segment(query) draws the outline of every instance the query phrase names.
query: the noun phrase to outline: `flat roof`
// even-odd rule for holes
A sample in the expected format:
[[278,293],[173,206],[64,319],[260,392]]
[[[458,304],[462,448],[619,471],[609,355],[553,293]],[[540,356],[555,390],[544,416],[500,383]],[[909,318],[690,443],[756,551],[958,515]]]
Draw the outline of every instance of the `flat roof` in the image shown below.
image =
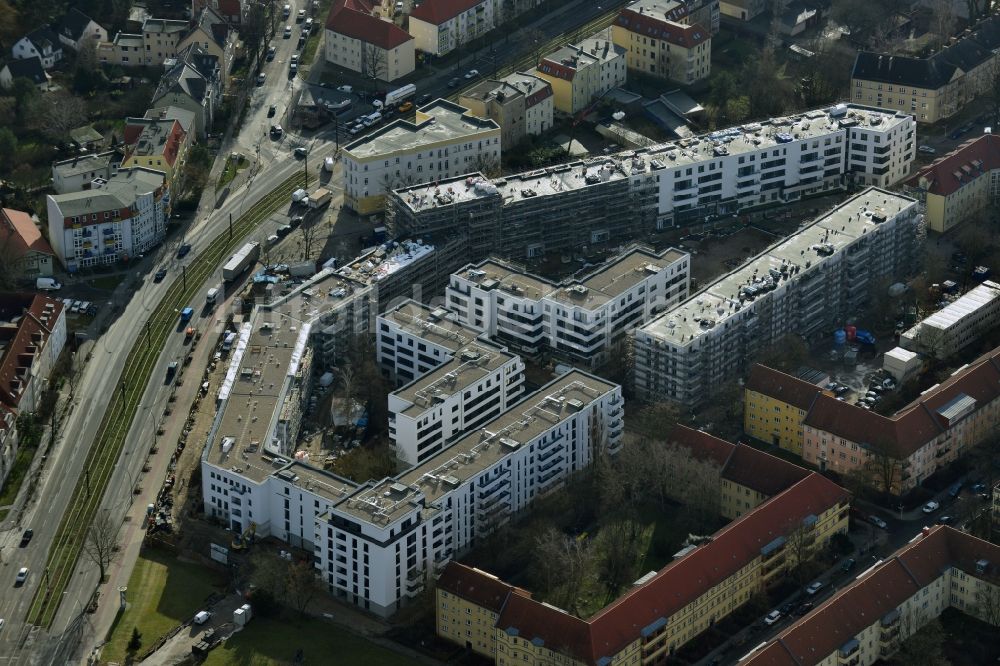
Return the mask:
[[702,163],[726,155],[736,155],[779,148],[792,141],[823,137],[846,127],[862,127],[877,131],[887,131],[909,119],[910,115],[851,104],[844,104],[732,127],[705,134],[606,156],[599,156],[498,178],[482,183],[483,175],[476,172],[457,177],[395,190],[400,200],[411,210],[417,211],[446,206],[500,194],[505,205],[526,199],[554,194],[605,182],[622,180],[632,175]]
[[477,339],[482,333],[455,320],[455,314],[442,308],[433,308],[410,299],[378,316],[391,322],[404,331],[455,352]]
[[347,502],[343,502],[336,508],[357,518],[382,525],[388,525],[411,511],[421,495],[428,506],[463,483],[575,413],[570,401],[579,400],[585,405],[614,389],[616,385],[579,370],[574,370],[554,380],[481,428],[468,434],[437,455],[393,479],[385,479],[356,493]]
[[458,350],[454,357],[394,392],[396,396],[411,403],[402,413],[411,417],[424,412],[438,401],[462,391],[469,386],[491,374],[516,357],[489,342],[475,341]]
[[803,229],[769,247],[733,271],[723,276],[674,308],[665,312],[642,328],[644,332],[659,337],[679,346],[688,345],[713,329],[724,325],[727,319],[742,310],[741,290],[750,286],[767,290],[767,284],[785,280],[798,281],[805,275],[815,275],[828,256],[836,254],[859,237],[878,226],[872,216],[890,219],[909,206],[915,204],[914,200],[882,189],[871,187],[842,203]]
[[904,337],[916,337],[920,329],[925,326],[945,331],[949,329],[961,320],[993,302],[1000,296],[1000,285],[991,281],[985,281],[940,310],[934,313],[904,333]]
[[60,161],[53,163],[53,170],[65,177],[91,172],[99,170],[107,169],[117,155],[114,150],[100,153],[92,153],[69,159]]
[[362,159],[400,152],[413,152],[429,144],[475,138],[499,131],[499,126],[492,120],[479,118],[469,113],[466,108],[443,99],[439,99],[417,110],[416,123],[401,119],[392,122],[379,129],[348,144],[343,150],[355,159]]

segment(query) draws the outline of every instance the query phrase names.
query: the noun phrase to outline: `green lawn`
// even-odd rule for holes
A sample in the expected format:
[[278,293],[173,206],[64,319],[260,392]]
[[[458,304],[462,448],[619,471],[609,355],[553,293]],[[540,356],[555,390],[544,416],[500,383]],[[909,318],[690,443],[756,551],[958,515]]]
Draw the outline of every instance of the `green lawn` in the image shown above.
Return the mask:
[[247,626],[210,652],[203,666],[280,666],[292,663],[299,648],[303,651],[304,663],[350,664],[354,666],[376,665],[381,666],[411,666],[419,662],[384,648],[328,622],[313,619],[284,621],[259,618],[254,618]]
[[[101,656],[102,662],[123,662],[133,627],[137,627],[142,635],[141,653],[176,626],[192,617],[202,606],[207,597],[218,590],[218,585],[222,582],[214,572],[197,565],[181,562],[169,555],[155,551],[147,551],[142,554],[136,563],[128,584],[126,611],[117,619]],[[102,603],[117,603],[116,592],[104,589]]]

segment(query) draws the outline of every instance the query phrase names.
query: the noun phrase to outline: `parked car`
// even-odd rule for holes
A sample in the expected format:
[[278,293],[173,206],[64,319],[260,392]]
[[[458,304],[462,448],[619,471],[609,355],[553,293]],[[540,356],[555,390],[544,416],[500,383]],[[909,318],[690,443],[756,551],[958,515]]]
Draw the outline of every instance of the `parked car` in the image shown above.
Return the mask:
[[447,84],[449,88],[455,88],[459,85],[460,79],[456,77],[449,80],[448,84]]
[[289,64],[289,72],[292,76],[293,75],[297,73],[297,63],[293,62]]
[[938,524],[944,525],[948,525],[953,521],[953,517],[949,515],[942,515],[937,520]]
[[922,511],[927,514],[932,513],[940,508],[940,504],[936,501],[927,501],[927,503],[922,507]]
[[842,565],[841,568],[843,572],[848,572],[852,570],[856,565],[856,560],[852,558],[848,558]]
[[337,90],[341,92],[348,93],[352,93],[354,88],[350,85],[342,85],[337,87]]
[[877,516],[870,516],[869,519],[872,524],[879,528],[884,530],[888,530],[888,525],[884,520]]
[[290,61],[292,63],[293,63],[297,64],[299,60],[299,54],[292,54]]
[[266,74],[262,72],[258,74],[257,79],[257,85],[260,86],[264,85],[264,84],[266,80]]
[[823,587],[823,583],[819,581],[815,581],[807,586],[805,589],[806,594],[811,595],[815,594]]
[[813,609],[814,605],[812,602],[806,602],[800,605],[799,605],[794,614],[798,616],[803,616]]
[[399,113],[407,113],[414,108],[414,104],[410,101],[406,101],[398,107]]
[[192,248],[191,243],[182,243],[179,248],[176,255],[178,259],[182,258],[189,254]]
[[986,489],[986,484],[979,482],[972,485],[970,489],[972,493],[976,494],[980,494],[984,493]]
[[476,78],[480,75],[479,74],[478,70],[474,69],[468,71],[465,75],[465,79],[471,80],[472,79]]
[[269,61],[273,61],[275,57],[276,53],[276,47],[272,45],[268,49],[266,59]]
[[270,136],[275,139],[280,138],[283,134],[283,129],[280,124],[271,126],[270,131]]
[[771,626],[778,622],[782,616],[781,610],[773,610],[765,616],[764,621],[766,625]]
[[276,113],[276,105],[270,105],[268,109],[267,117],[273,117]]
[[963,486],[962,482],[960,481],[953,484],[949,487],[948,492],[949,497],[953,498],[957,497],[960,493]]
[[304,9],[300,9],[297,14],[297,22],[303,22],[306,17],[306,12]]
[[425,94],[417,98],[416,102],[417,106],[421,106],[426,104],[433,100],[430,95]]
[[921,153],[929,155],[932,155],[936,153],[936,149],[930,146],[926,145],[920,145],[917,150]]
[[284,39],[290,39],[290,38],[292,34],[292,30],[291,26],[287,25],[286,25],[284,29],[283,35]]
[[154,282],[159,283],[163,281],[167,274],[167,268],[162,268],[156,272],[154,276]]

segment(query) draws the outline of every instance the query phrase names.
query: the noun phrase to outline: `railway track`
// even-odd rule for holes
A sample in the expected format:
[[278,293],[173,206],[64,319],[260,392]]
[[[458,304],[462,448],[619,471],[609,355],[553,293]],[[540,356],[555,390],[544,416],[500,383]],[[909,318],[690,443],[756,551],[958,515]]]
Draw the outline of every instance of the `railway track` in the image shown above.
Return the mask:
[[288,200],[292,191],[305,185],[305,176],[299,172],[285,180],[232,224],[232,233],[223,232],[187,267],[185,280],[175,279],[148,319],[143,333],[133,346],[125,362],[118,388],[111,398],[83,468],[48,555],[42,582],[36,591],[27,618],[27,624],[49,628],[54,619],[86,539],[87,532],[94,519],[112,476],[151,374],[166,341],[177,322],[178,311],[193,301],[201,286],[241,241]]

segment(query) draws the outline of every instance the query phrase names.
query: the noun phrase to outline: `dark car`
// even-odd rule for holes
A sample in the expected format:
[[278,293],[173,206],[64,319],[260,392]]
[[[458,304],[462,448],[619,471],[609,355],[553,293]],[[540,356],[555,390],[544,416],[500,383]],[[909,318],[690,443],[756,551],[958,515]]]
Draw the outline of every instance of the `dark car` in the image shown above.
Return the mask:
[[788,615],[792,613],[795,607],[793,603],[787,603],[783,605],[779,609],[783,615]]
[[799,606],[795,611],[795,615],[802,616],[808,613],[815,605],[811,602],[805,602]]
[[179,248],[177,252],[177,258],[182,258],[189,254],[192,248],[191,243],[183,243]]
[[842,571],[847,572],[851,571],[856,565],[856,560],[852,558],[848,558],[842,565]]
[[167,274],[167,269],[162,268],[156,272],[154,276],[154,282],[159,283],[163,281]]
[[942,525],[948,525],[953,521],[953,517],[949,515],[943,515],[939,517],[937,522]]
[[455,88],[459,85],[460,81],[460,79],[456,78],[452,78],[447,84],[449,88]]
[[276,105],[271,104],[268,109],[267,116],[268,118],[273,117],[276,113]]
[[417,98],[416,103],[418,107],[426,104],[433,100],[430,95],[425,94]]
[[33,537],[33,529],[27,529],[23,532],[20,543],[20,547],[25,547],[29,544]]
[[962,482],[956,482],[949,487],[948,492],[949,497],[953,498],[957,497],[960,493],[963,486]]
[[289,226],[293,229],[298,227],[303,221],[303,216],[295,216],[290,219]]

